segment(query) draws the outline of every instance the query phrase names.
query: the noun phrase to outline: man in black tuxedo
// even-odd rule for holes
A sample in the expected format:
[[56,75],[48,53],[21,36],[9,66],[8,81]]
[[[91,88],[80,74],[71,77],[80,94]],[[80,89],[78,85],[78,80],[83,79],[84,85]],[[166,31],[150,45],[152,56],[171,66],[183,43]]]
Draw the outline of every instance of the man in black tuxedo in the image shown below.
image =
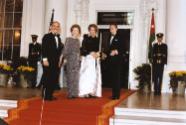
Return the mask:
[[32,43],[29,44],[29,53],[28,58],[29,66],[33,67],[35,69],[34,72],[32,82],[32,87],[34,88],[36,86],[37,80],[37,65],[38,63],[41,59],[41,44],[37,43],[37,40],[38,36],[33,34],[32,36],[31,34],[32,39]]
[[115,100],[120,98],[120,91],[121,85],[120,81],[121,69],[122,53],[123,49],[122,51],[122,38],[119,34],[118,30],[117,25],[113,24],[111,25],[110,26],[110,33],[111,33],[109,41],[110,44],[108,53],[107,53],[109,64],[110,80],[110,81],[112,85],[112,99]]
[[44,99],[50,101],[56,99],[53,97],[53,93],[57,84],[59,83],[59,78],[61,63],[61,56],[62,50],[64,46],[61,41],[60,34],[59,36],[60,30],[60,23],[56,21],[54,21],[51,26],[50,29],[50,33],[44,35],[43,39],[42,40],[42,52],[43,70],[42,83],[44,84],[43,93],[43,95]]
[[161,95],[162,78],[163,76],[164,66],[167,65],[167,45],[164,43],[162,43],[163,37],[163,33],[159,33],[156,35],[157,39],[157,43],[154,44],[152,48],[152,54],[153,60],[152,58],[153,62],[152,60],[153,75],[154,89],[154,94],[157,95]]

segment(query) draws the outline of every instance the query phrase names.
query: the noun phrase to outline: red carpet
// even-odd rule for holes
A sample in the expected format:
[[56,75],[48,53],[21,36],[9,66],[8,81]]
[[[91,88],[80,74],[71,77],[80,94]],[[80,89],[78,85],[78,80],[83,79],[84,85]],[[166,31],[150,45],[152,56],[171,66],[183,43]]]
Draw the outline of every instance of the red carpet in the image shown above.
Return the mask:
[[[113,101],[108,98],[111,96],[111,90],[104,90],[103,94],[103,98],[97,99],[78,99],[70,100],[66,99],[66,94],[67,93],[63,92],[57,95],[58,100],[50,102],[45,102],[44,105],[44,110],[43,114],[42,125],[104,125],[108,124],[109,117],[113,114],[113,108],[120,102],[126,98],[133,93],[132,91],[124,90],[122,91],[122,95],[120,100],[116,101]],[[11,111],[10,112],[14,118],[10,118],[5,120],[8,121],[10,125],[39,125],[41,108],[42,100],[38,98],[37,98],[26,101],[23,100],[21,104],[19,104],[19,107],[23,107],[14,111],[15,112]]]

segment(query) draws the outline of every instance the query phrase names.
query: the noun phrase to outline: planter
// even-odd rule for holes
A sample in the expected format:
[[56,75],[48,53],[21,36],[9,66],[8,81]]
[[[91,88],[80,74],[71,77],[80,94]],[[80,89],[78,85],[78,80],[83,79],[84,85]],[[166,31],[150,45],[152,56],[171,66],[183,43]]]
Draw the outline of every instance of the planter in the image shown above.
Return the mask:
[[150,93],[151,91],[151,86],[149,84],[145,84],[143,88],[143,92],[146,93]]
[[35,78],[33,73],[29,73],[27,76],[27,82],[30,88],[31,86],[32,88],[32,82],[34,81],[34,77]]
[[8,80],[7,88],[11,88],[15,86],[15,82],[13,82],[13,77],[11,75]]
[[185,86],[186,83],[183,81],[179,81],[178,84],[177,95],[181,96],[185,96],[185,90],[186,84]]
[[177,88],[172,88],[172,92],[173,96],[176,96],[177,94]]
[[19,77],[19,86],[22,88],[28,88],[29,86],[28,82],[24,74],[20,74]]
[[0,73],[0,86],[2,87],[6,87],[6,86],[8,82],[8,74],[6,74]]

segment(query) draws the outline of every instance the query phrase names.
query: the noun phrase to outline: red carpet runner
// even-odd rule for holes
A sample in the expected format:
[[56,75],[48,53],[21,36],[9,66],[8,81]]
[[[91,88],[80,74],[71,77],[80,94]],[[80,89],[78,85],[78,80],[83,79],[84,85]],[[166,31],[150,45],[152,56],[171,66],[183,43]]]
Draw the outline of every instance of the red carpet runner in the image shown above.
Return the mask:
[[[97,99],[78,99],[70,100],[66,99],[66,95],[65,92],[58,94],[57,98],[59,98],[55,101],[49,102],[45,102],[44,105],[44,110],[43,114],[42,125],[108,125],[109,117],[114,114],[113,113],[113,108],[119,103],[125,99],[134,92],[126,90],[122,90],[122,95],[120,100],[116,101],[113,101],[108,98],[111,96],[111,90],[104,90],[103,94],[103,98]],[[34,98],[36,99],[31,99],[28,101],[20,101],[21,104],[19,104],[19,109],[16,109],[16,111],[10,111],[10,114],[15,118],[9,118],[4,120],[8,121],[10,125],[39,125],[41,108],[42,101],[38,98]]]

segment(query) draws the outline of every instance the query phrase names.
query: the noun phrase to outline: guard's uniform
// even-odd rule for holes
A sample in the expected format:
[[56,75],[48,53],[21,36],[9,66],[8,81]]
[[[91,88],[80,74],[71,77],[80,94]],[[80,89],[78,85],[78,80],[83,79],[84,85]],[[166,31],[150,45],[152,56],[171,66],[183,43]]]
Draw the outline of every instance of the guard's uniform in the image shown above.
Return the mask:
[[[161,42],[158,42],[154,44],[152,50],[152,56],[153,60],[152,62],[153,74],[154,90],[154,91],[156,95],[160,95],[161,93],[162,80],[164,68],[164,65],[168,64],[167,63],[167,46],[166,44]],[[163,36],[163,34],[162,33],[158,33],[156,36],[158,37],[156,38],[162,38]]]

